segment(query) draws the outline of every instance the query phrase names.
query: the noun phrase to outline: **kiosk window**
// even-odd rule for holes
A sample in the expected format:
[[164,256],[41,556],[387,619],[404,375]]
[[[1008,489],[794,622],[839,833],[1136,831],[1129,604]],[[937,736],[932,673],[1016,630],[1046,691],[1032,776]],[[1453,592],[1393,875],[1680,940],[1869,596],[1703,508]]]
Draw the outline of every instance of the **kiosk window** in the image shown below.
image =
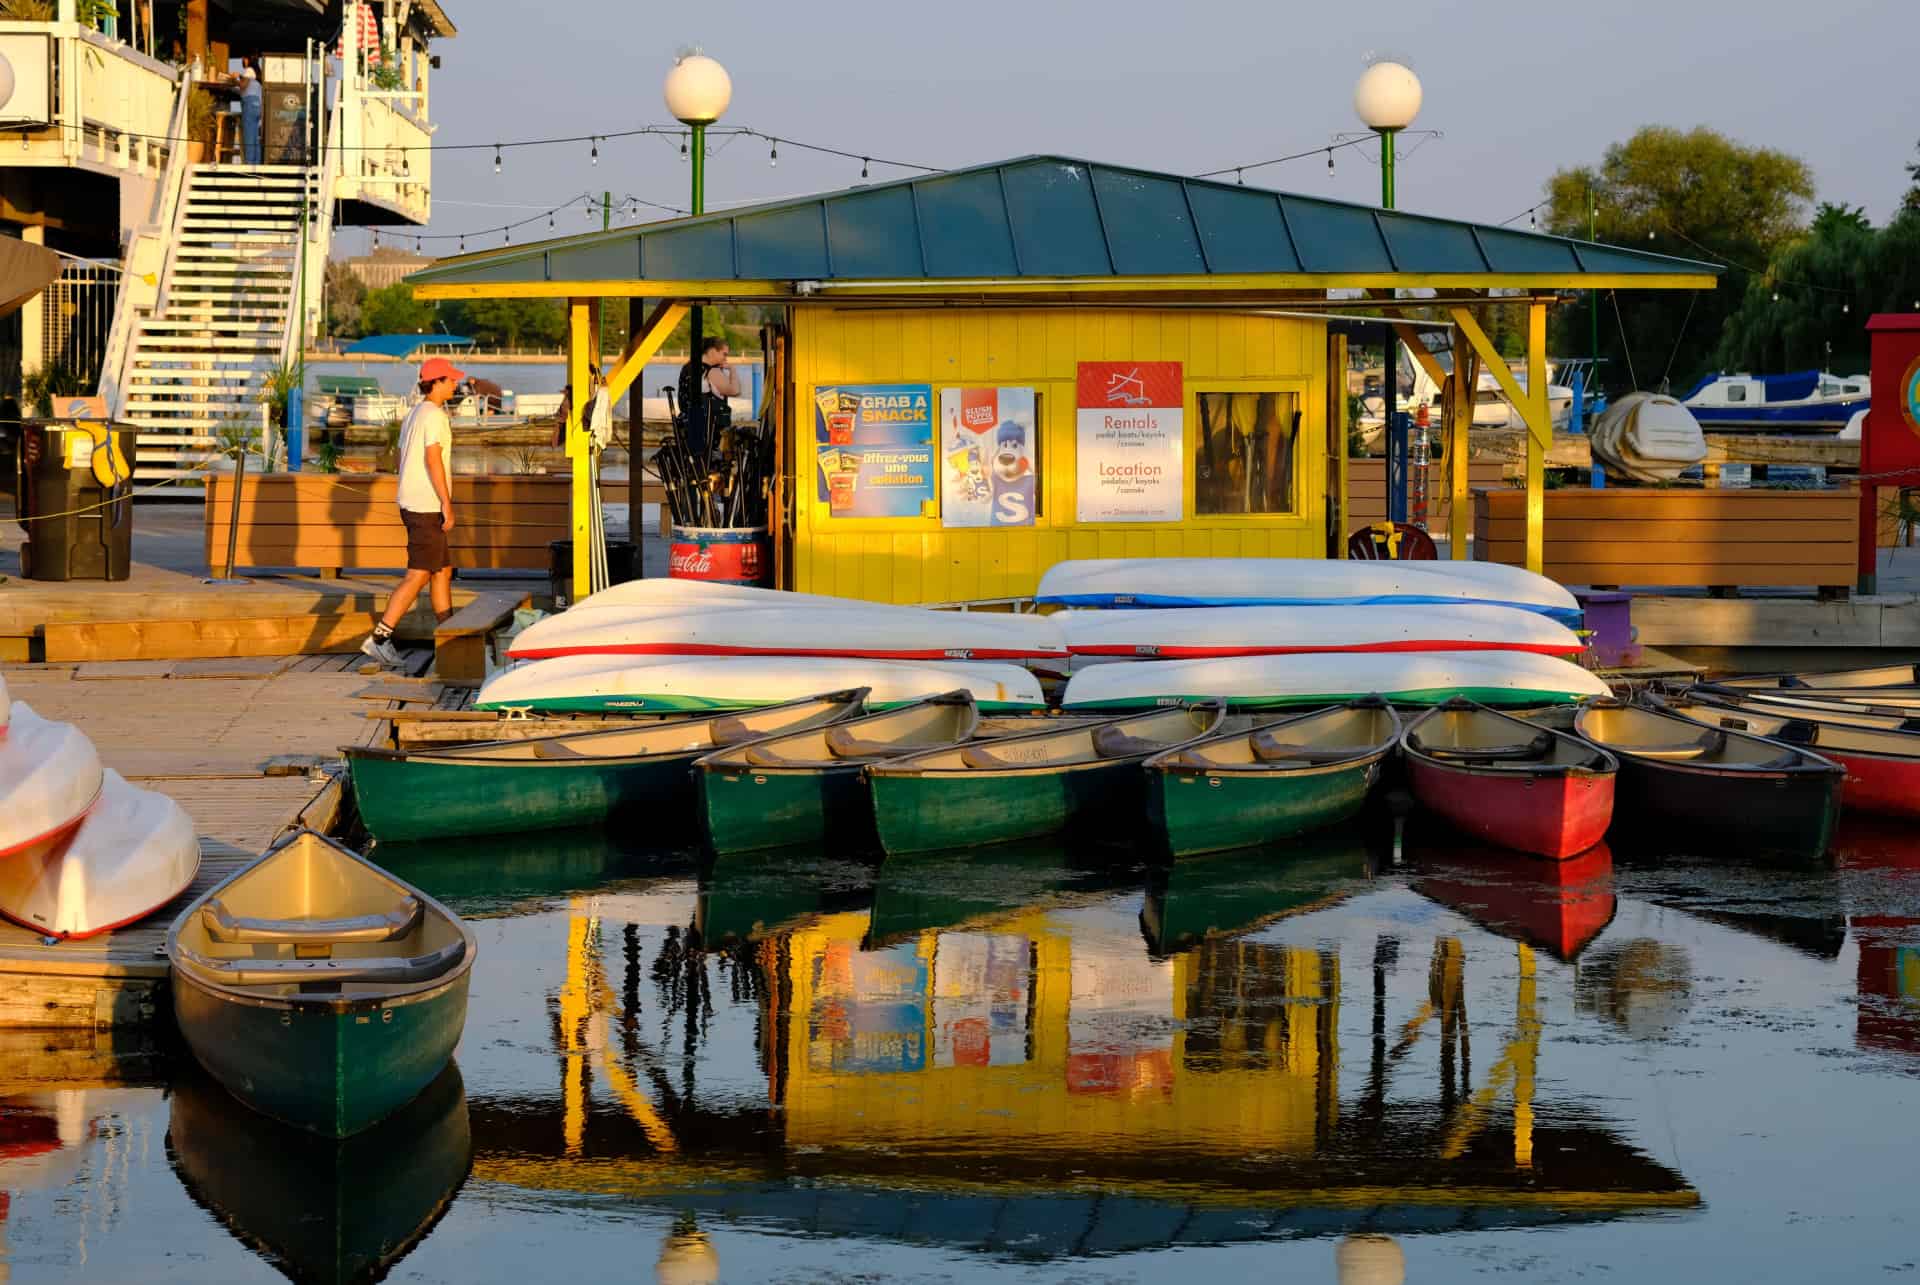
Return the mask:
[[1290,392],[1201,392],[1196,395],[1199,424],[1194,460],[1195,510],[1198,515],[1243,514],[1283,514],[1295,512],[1294,456],[1299,430],[1298,394]]

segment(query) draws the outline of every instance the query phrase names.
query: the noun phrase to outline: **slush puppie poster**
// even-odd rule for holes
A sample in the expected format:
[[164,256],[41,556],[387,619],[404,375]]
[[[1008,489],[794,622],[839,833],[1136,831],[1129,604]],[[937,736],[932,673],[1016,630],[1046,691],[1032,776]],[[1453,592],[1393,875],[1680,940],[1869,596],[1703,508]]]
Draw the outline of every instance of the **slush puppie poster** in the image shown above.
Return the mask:
[[928,384],[817,386],[814,392],[818,498],[834,517],[930,517],[935,496],[932,391]]
[[940,391],[940,442],[943,527],[1032,527],[1036,508],[1036,396],[1032,387],[959,387]]

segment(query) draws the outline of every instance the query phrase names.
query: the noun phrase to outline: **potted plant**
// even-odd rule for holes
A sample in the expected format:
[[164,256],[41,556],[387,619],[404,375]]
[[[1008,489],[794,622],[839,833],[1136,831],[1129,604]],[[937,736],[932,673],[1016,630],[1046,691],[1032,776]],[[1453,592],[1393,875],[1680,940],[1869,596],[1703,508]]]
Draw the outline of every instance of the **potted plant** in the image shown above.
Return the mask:
[[191,92],[188,104],[187,121],[187,159],[190,164],[200,164],[207,160],[214,147],[217,134],[215,106],[212,97],[204,88],[196,86]]
[[[259,400],[268,410],[270,424],[276,429],[284,448],[291,442],[290,430],[293,426],[289,418],[292,395],[303,383],[304,371],[301,363],[297,360],[275,368],[268,373]],[[286,462],[290,467],[294,462],[289,458]]]

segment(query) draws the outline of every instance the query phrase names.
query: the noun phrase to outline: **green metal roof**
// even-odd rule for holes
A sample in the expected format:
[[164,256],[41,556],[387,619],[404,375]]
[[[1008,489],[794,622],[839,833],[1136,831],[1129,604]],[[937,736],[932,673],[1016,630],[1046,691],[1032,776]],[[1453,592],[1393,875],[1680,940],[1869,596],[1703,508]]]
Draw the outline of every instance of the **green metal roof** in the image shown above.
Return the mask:
[[1279,275],[1527,276],[1558,285],[1585,276],[1712,276],[1717,265],[1497,227],[1056,156],[1034,157],[448,259],[406,278],[413,285],[701,281],[933,282],[947,280]]

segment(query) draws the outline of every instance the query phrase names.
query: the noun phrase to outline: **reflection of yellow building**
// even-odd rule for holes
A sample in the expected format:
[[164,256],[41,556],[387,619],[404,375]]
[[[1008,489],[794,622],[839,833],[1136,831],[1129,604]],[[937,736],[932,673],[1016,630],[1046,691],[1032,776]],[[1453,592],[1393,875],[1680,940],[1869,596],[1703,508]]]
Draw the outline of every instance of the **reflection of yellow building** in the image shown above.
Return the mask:
[[[1131,950],[1076,954],[1065,928],[1039,913],[1007,921],[984,933],[932,934],[876,952],[858,952],[868,916],[855,912],[827,917],[789,937],[785,989],[770,989],[769,1006],[792,1014],[784,1025],[785,1113],[789,1146],[930,1149],[1178,1148],[1189,1155],[1305,1154],[1337,1117],[1337,959],[1305,950],[1223,942],[1156,962],[1134,941]],[[1026,994],[1006,994],[996,1014],[953,987],[948,957],[982,937],[1024,961]],[[1018,1056],[991,1041],[1010,1016],[1017,1019]],[[849,960],[884,960],[859,973]]]

